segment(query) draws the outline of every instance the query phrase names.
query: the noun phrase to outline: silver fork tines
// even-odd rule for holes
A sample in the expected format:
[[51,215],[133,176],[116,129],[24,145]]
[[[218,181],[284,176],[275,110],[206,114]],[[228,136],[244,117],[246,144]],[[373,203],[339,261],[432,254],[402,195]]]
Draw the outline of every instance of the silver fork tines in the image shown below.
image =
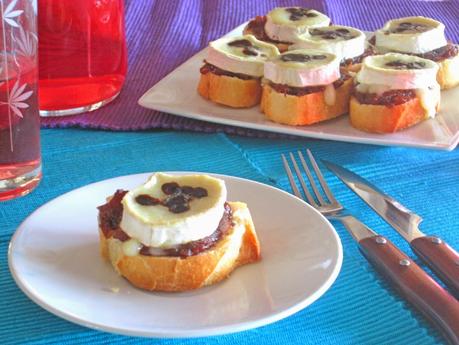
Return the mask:
[[293,153],[289,153],[289,156],[297,177],[306,198],[303,198],[297,186],[290,167],[288,160],[283,153],[282,156],[283,164],[293,191],[296,196],[307,201],[312,206],[318,209],[322,213],[324,214],[343,210],[342,205],[335,199],[326,182],[310,150],[306,149],[310,164],[312,167],[328,200],[327,202],[322,195],[314,179],[310,169],[302,153],[298,150],[298,155],[304,172],[308,178],[311,187],[314,194],[317,199],[317,202],[311,194],[308,187],[307,187],[301,171]]

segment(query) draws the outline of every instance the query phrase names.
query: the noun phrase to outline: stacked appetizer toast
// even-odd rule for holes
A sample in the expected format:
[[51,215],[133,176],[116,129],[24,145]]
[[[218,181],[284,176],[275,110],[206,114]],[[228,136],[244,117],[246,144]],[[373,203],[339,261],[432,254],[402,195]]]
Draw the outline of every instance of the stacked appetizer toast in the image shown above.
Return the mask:
[[298,7],[283,7],[274,9],[264,16],[258,16],[249,22],[241,36],[219,39],[210,43],[207,56],[202,67],[198,90],[201,96],[220,105],[238,108],[252,107],[259,104],[262,112],[273,122],[290,125],[308,125],[331,119],[348,113],[351,125],[360,130],[377,133],[390,133],[410,127],[426,119],[435,117],[439,110],[441,90],[459,86],[459,57],[458,46],[445,39],[445,26],[436,20],[423,17],[409,17],[390,20],[368,40],[363,32],[355,28],[331,24],[329,18],[316,10]]
[[99,226],[100,248],[102,257],[109,261],[117,272],[136,287],[152,291],[186,291],[214,284],[224,279],[239,266],[260,260],[260,246],[248,207],[244,202],[227,201],[227,189],[223,180],[206,175],[173,175],[158,173],[152,175],[146,183],[130,191],[118,190],[99,208]]

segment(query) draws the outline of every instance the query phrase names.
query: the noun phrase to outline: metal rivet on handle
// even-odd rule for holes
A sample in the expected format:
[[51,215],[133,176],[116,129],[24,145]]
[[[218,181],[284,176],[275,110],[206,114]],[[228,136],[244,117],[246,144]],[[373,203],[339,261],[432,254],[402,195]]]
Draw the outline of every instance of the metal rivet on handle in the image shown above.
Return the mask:
[[441,244],[442,242],[442,240],[440,238],[436,237],[431,237],[431,242],[435,244]]
[[387,242],[387,240],[383,237],[378,236],[377,238],[376,236],[376,243],[380,244],[383,245],[381,244],[386,244]]
[[409,262],[411,261],[407,259],[403,259],[399,261],[399,264],[402,266],[409,266],[411,262]]

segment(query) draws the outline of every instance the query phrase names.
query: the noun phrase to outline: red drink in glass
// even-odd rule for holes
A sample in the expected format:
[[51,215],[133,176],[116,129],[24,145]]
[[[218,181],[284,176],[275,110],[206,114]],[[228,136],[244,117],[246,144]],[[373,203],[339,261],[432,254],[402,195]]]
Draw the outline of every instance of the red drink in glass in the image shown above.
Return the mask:
[[38,81],[36,19],[33,2],[22,0],[0,1],[0,54],[0,201],[27,194],[37,185],[41,177],[40,140],[40,126],[38,106],[37,85]]
[[[40,144],[39,130],[40,126],[38,112],[38,104],[36,95],[38,74],[36,66],[29,61],[21,61],[21,75],[10,75],[11,79],[5,80],[0,74],[0,200],[5,200],[26,194],[39,183],[41,175]],[[22,106],[27,103],[27,108]]]
[[127,65],[124,24],[124,8],[122,0],[83,0],[73,1],[51,0],[38,0],[39,61],[39,107],[41,116],[70,115],[96,109],[112,100],[118,95],[125,80]]

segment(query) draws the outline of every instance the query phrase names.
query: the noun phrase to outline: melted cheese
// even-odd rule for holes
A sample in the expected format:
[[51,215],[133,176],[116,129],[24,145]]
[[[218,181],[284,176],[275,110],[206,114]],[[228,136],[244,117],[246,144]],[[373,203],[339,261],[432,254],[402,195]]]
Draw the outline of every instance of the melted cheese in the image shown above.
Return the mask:
[[416,90],[416,94],[420,101],[421,105],[426,111],[427,117],[434,118],[438,110],[440,102],[440,89],[439,85],[437,86],[433,86],[429,88],[420,88]]
[[122,243],[122,250],[125,256],[134,256],[138,255],[141,248],[141,244],[138,240],[134,239],[130,239]]
[[330,84],[326,86],[324,93],[324,98],[325,102],[328,106],[332,106],[335,104],[336,100],[336,92],[335,88],[333,84]]

